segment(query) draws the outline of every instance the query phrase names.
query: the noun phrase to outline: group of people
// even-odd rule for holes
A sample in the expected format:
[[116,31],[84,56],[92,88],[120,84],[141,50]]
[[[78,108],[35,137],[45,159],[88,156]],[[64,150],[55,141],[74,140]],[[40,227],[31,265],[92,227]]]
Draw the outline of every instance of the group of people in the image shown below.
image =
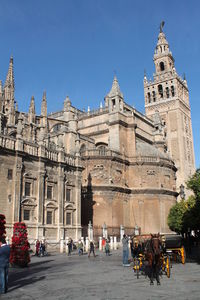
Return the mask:
[[[0,293],[5,293],[7,292],[8,282],[8,274],[9,262],[10,250],[10,246],[6,244],[5,238],[1,237],[0,240]],[[129,266],[128,257],[129,259],[129,238],[128,236],[124,234],[122,241],[123,251],[123,265],[125,266]],[[132,240],[131,238],[130,244],[131,254],[133,258],[138,256],[141,251],[141,247],[137,240],[133,238]],[[35,245],[36,249],[35,254],[37,256],[42,256],[46,255],[46,245],[44,241],[41,241],[37,240]],[[104,252],[105,250],[106,256],[110,256],[110,249],[109,240],[107,239],[103,239],[103,243],[102,244]],[[95,245],[93,240],[92,239],[89,243],[88,256],[89,258],[92,253],[94,257],[96,257],[95,250]],[[79,239],[77,246],[79,256],[83,254],[84,250],[84,246],[82,241],[83,240]],[[68,249],[68,255],[71,255],[74,245],[73,241],[70,237],[68,244],[67,243]]]
[[35,254],[37,256],[43,256],[47,255],[46,248],[46,243],[43,241],[36,240],[36,244],[35,245],[36,249]]
[[[96,257],[95,250],[95,244],[93,240],[92,239],[89,243],[88,256],[89,258],[92,253],[94,257]],[[106,256],[109,256],[110,254],[110,248],[109,241],[105,239],[104,239],[102,244],[103,248],[104,251],[105,249]],[[78,252],[79,256],[83,255],[84,250],[84,246],[82,241],[80,238],[76,247],[78,250]],[[68,248],[68,256],[70,256],[72,252],[72,251],[75,247],[75,246],[72,239],[70,238],[67,244]]]
[[[78,242],[76,249],[77,247],[79,256],[83,255],[84,250],[84,246],[82,241],[80,238]],[[95,253],[95,245],[93,241],[90,241],[89,245],[88,256],[89,258],[90,256],[90,255],[92,252],[94,257],[96,256]],[[75,247],[75,246],[72,239],[70,238],[67,244],[68,248],[68,256],[70,256],[72,252],[72,251]]]

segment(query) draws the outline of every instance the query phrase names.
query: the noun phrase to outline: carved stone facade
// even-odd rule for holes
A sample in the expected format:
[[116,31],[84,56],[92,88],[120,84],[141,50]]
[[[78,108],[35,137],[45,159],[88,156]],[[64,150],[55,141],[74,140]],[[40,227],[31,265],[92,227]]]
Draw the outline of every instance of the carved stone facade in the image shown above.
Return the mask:
[[22,113],[18,111],[14,96],[14,87],[13,60],[11,57],[8,73],[4,87],[3,89],[1,84],[0,113],[1,122],[0,139],[0,178],[1,182],[0,191],[0,212],[6,215],[7,229],[8,236],[11,237],[12,233],[12,226],[14,222],[22,221],[26,222],[30,240],[46,238],[49,242],[55,242],[67,236],[71,236],[77,240],[81,236],[81,176],[83,168],[81,167],[80,154],[75,152],[71,155],[66,151],[63,143],[70,133],[64,121],[61,124],[47,116],[47,108],[46,95],[44,92],[41,108],[41,116],[36,116],[35,109],[34,98],[32,96],[28,113]]
[[[44,237],[49,240],[56,241],[69,236],[75,239],[86,234],[88,222],[92,221],[95,237],[101,234],[103,224],[107,225],[109,235],[119,235],[120,225],[124,225],[128,233],[133,233],[133,229],[136,225],[140,227],[142,233],[169,232],[167,224],[167,216],[170,208],[176,201],[177,194],[176,185],[176,167],[167,150],[167,141],[163,130],[164,114],[160,117],[159,113],[154,114],[153,120],[142,114],[125,102],[116,77],[114,78],[111,90],[105,98],[105,105],[94,111],[85,112],[73,107],[69,98],[65,98],[63,110],[47,115],[47,104],[46,93],[42,94],[41,115],[36,115],[35,110],[34,97],[31,98],[29,112],[25,113],[19,112],[14,97],[13,59],[11,57],[8,75],[3,88],[0,83],[0,116],[1,120],[0,137],[0,177],[1,181],[0,192],[1,196],[0,201],[1,212],[5,214],[8,227],[8,235],[11,235],[13,223],[22,219],[27,223],[29,235],[32,239]],[[170,127],[165,126],[164,130],[172,132],[177,129],[176,118],[172,115],[177,110],[172,110],[168,116]],[[173,158],[179,157],[180,149],[176,146],[179,140],[175,131],[171,145]],[[191,126],[190,119],[183,117],[183,125],[191,134]],[[170,105],[186,107],[187,102],[170,100]],[[146,98],[146,107],[148,115],[152,108],[151,105]],[[145,81],[145,96],[148,97],[148,87],[154,89]],[[169,64],[174,62],[169,54]],[[162,105],[166,105],[168,100],[162,101]]]
[[[153,75],[153,80],[148,81],[145,74],[144,81],[145,107],[147,116],[154,120],[157,114],[159,116],[163,134],[164,134],[168,151],[174,161],[177,168],[177,191],[180,191],[180,186],[182,185],[186,186],[186,182],[191,175],[195,172],[195,164],[191,116],[189,100],[189,93],[186,78],[182,79],[177,73],[174,64],[174,59],[169,49],[169,45],[166,39],[164,32],[162,30],[159,34],[154,56],[155,72]],[[190,192],[185,190],[186,198],[189,196]]]

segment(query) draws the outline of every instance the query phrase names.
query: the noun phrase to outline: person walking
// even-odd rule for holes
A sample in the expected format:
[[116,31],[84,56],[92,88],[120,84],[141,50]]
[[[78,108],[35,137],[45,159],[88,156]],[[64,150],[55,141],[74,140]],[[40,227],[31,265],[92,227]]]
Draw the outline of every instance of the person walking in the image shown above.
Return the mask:
[[110,247],[109,242],[110,241],[106,240],[105,249],[106,256],[109,256],[110,252]]
[[129,239],[127,235],[125,234],[124,234],[122,239],[123,253],[123,266],[130,266],[129,262],[128,264],[129,250]]
[[40,246],[40,241],[38,240],[36,240],[36,250],[35,255],[38,256],[39,256]]
[[4,237],[0,237],[0,294],[6,293],[8,288],[8,274],[9,264],[10,250],[10,246],[6,244],[5,238]]
[[94,244],[94,242],[92,241],[90,241],[90,247],[88,255],[89,258],[92,251],[94,258],[96,256],[95,253],[94,247],[95,249]]
[[81,240],[82,239],[79,239],[78,244],[78,252],[79,256],[82,255],[83,255],[83,244]]
[[73,240],[70,238],[67,245],[68,245],[68,256],[70,256],[72,251],[73,244]]

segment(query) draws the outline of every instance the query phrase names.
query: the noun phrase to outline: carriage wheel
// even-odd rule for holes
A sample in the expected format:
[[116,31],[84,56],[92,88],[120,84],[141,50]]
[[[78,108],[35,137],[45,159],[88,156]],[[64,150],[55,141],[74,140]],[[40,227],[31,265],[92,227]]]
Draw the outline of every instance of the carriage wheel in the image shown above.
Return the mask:
[[171,257],[167,256],[166,263],[166,267],[167,277],[170,278],[170,258]]
[[186,260],[186,254],[184,246],[182,246],[181,249],[181,260],[182,264],[185,264]]

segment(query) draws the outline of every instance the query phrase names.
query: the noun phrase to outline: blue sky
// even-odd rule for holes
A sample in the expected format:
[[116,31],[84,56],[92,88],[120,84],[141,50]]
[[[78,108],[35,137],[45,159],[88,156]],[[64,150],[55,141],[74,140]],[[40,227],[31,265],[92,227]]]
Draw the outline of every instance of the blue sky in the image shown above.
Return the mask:
[[126,102],[136,107],[139,111],[144,112],[143,76],[145,68],[148,77],[152,77],[154,66],[152,59],[157,40],[161,20],[165,20],[164,30],[175,60],[175,64],[178,74],[182,76],[185,71],[189,88],[196,162],[196,167],[200,166],[200,126],[199,109],[200,65],[199,61],[200,45],[199,31],[200,27],[200,20],[199,16],[200,4],[199,0],[170,0],[166,1],[158,0],[145,1],[125,0],[19,0],[0,0],[0,35],[1,39],[0,56],[0,79],[5,80],[10,56],[13,55],[14,61],[16,96],[20,110],[27,111],[30,103],[31,95],[35,97],[37,113],[40,113],[40,108],[43,90],[47,91],[48,112],[62,110],[64,98],[69,95],[73,105],[81,109],[97,108],[110,89],[115,71]]

